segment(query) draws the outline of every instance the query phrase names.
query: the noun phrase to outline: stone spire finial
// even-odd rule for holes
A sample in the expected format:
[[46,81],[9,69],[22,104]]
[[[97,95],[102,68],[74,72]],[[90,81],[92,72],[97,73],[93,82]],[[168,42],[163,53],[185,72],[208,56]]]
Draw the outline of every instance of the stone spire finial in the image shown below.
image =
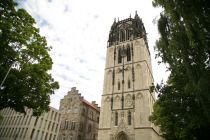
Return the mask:
[[129,18],[131,18],[131,14],[130,13]]
[[135,14],[135,18],[139,18],[137,11],[136,9]]

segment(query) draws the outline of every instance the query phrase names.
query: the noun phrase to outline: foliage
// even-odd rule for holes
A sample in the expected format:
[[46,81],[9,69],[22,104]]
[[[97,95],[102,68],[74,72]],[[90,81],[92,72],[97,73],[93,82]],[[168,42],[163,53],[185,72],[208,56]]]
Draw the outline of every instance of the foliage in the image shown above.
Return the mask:
[[8,75],[0,90],[0,110],[4,108],[9,107],[15,109],[16,111],[23,112],[25,107],[32,108],[34,112],[34,115],[39,115],[43,112],[49,110],[50,96],[54,90],[59,88],[57,81],[56,83],[50,74],[49,75],[49,70],[51,70],[53,62],[48,52],[51,48],[47,46],[46,39],[39,34],[39,30],[35,26],[35,20],[23,9],[17,9],[15,6],[17,5],[11,0],[1,0],[0,3],[0,82],[2,82],[7,72],[9,71]]
[[158,21],[158,28],[160,36],[156,43],[157,57],[162,57],[162,62],[168,64],[168,69],[171,73],[166,84],[156,85],[156,89],[159,94],[159,98],[154,107],[154,111],[150,118],[150,120],[160,127],[163,137],[169,140],[196,140],[200,139],[205,140],[210,139],[210,72],[210,9],[207,0],[192,0],[194,1],[186,0],[153,0],[153,5],[156,7],[162,7],[163,10]]

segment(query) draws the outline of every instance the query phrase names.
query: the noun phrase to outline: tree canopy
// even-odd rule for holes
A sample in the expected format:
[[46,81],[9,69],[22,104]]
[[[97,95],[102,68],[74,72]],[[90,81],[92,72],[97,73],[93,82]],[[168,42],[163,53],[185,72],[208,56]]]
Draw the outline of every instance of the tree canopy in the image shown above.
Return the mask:
[[159,94],[159,98],[154,106],[154,111],[150,118],[150,120],[160,127],[163,137],[168,140],[201,140],[199,139],[205,140],[210,139],[210,65],[210,8],[207,0],[192,0],[194,1],[186,0],[153,0],[153,5],[156,7],[162,7],[163,11],[160,15],[158,22],[158,28],[160,36],[156,43],[156,55],[162,59],[162,63],[167,63],[168,69],[171,73],[166,84],[161,84],[156,86],[156,90]]
[[[0,81],[2,85],[0,89],[0,110],[4,108],[9,107],[15,109],[16,111],[23,112],[25,107],[34,109],[33,110],[34,115],[39,115],[43,112],[49,110],[50,95],[54,93],[54,90],[59,88],[58,82],[54,81],[54,80],[49,72],[51,70],[53,62],[48,52],[52,49],[48,46],[45,38],[39,34],[39,29],[35,27],[35,20],[23,9],[18,9],[16,6],[18,5],[12,0],[1,0],[0,3]],[[3,80],[7,74],[7,77],[3,83]]]

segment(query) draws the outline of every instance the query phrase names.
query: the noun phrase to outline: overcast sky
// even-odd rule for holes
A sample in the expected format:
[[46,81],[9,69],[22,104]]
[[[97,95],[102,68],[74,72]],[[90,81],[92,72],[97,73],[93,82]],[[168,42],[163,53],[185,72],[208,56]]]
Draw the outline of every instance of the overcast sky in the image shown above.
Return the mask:
[[155,18],[158,18],[161,9],[153,8],[151,0],[25,0],[19,5],[28,11],[36,21],[41,34],[46,37],[48,44],[53,47],[52,51],[50,53],[54,63],[51,72],[56,81],[58,81],[60,85],[60,89],[56,91],[54,95],[51,96],[51,103],[50,105],[58,109],[59,107],[60,101],[67,93],[71,88],[76,86],[82,96],[90,102],[94,100],[100,105],[103,86],[104,69],[105,65],[105,59],[108,36],[111,26],[115,18],[120,20],[130,17],[128,16],[134,17],[136,10],[144,23],[148,35],[148,39],[152,60],[155,83],[159,82],[163,79],[166,80],[166,73],[163,65],[158,65],[156,60],[154,58],[154,49],[155,41],[158,37],[157,25],[153,22]]

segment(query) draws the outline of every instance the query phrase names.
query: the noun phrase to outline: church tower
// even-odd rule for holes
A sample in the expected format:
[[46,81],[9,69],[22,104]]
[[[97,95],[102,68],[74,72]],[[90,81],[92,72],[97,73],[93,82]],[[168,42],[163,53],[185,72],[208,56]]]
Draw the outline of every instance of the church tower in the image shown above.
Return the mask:
[[98,140],[157,140],[161,139],[159,135],[158,130],[148,119],[149,116],[153,110],[153,105],[155,101],[155,97],[154,93],[150,92],[150,88],[153,83],[153,78],[152,71],[150,54],[147,41],[146,32],[143,24],[137,13],[136,13],[134,18],[129,17],[129,18],[119,21],[114,21],[110,31],[109,36],[107,47],[106,64],[105,68],[104,81],[102,100],[100,116],[99,128],[98,135]]

